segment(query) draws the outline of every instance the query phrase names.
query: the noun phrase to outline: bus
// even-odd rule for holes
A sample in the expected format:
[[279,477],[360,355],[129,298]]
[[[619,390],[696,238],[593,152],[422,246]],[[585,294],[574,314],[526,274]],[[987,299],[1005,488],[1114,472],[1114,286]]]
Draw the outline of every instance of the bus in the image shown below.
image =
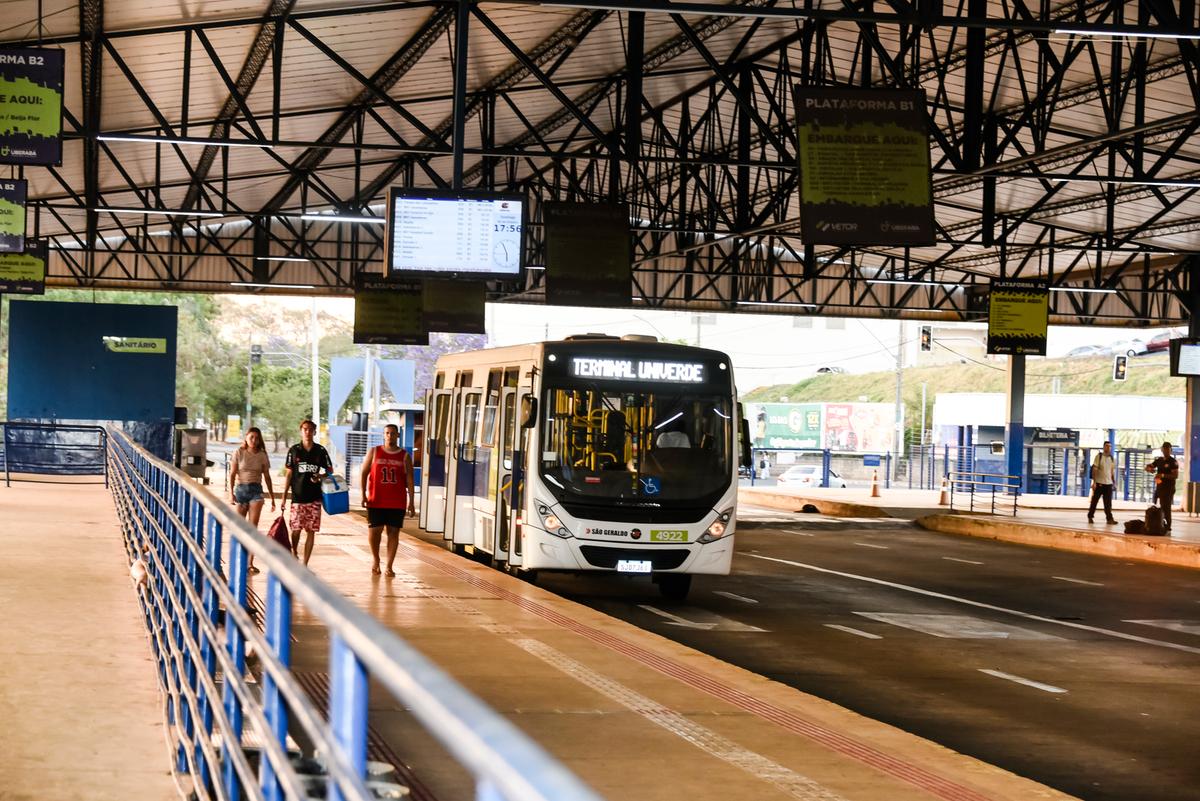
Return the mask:
[[725,354],[712,350],[659,342],[653,337],[590,334],[552,341],[445,355],[436,363],[434,387],[427,395],[419,525],[427,532],[441,534],[445,543],[456,552],[534,581],[538,571],[601,571],[650,576],[665,598],[686,598],[693,574],[729,574],[734,546],[738,465],[750,465],[750,439],[735,393],[731,362]]

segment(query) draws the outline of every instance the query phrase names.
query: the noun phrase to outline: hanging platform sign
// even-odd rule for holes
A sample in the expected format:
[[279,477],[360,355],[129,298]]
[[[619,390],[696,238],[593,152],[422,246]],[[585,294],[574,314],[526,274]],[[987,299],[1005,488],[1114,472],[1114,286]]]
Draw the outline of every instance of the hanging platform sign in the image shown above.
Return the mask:
[[555,305],[601,307],[627,307],[631,305],[632,286],[631,239],[628,205],[624,204],[605,204],[562,202],[546,202],[542,208],[545,236],[546,267],[545,278],[547,304]]
[[19,165],[57,165],[62,163],[62,133],[64,62],[64,51],[60,49],[0,49],[0,163]]
[[360,275],[356,278],[353,342],[357,344],[401,344],[428,345],[428,335],[424,327],[422,308],[422,291],[419,282],[390,280],[382,276]]
[[0,293],[6,293],[24,295],[42,295],[45,291],[45,280],[47,269],[47,243],[28,241],[24,253],[0,253]]
[[927,245],[935,242],[930,159],[925,94],[919,90],[866,90],[799,87],[796,91],[796,115],[798,127],[802,235],[806,243],[848,245]]
[[25,249],[27,182],[23,180],[7,179],[0,179],[0,253],[22,253]]
[[992,281],[989,301],[987,355],[1046,355],[1048,324],[1049,290],[1045,285],[1016,281]]
[[485,334],[485,308],[486,286],[483,282],[426,279],[422,283],[422,305],[423,323],[425,331]]

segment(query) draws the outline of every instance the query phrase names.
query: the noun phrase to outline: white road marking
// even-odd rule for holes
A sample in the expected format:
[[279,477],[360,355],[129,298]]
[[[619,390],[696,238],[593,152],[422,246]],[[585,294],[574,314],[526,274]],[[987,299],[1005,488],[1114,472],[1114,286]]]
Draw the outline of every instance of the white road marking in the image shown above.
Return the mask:
[[1200,636],[1200,622],[1183,620],[1125,620],[1124,622],[1156,627],[1179,632]]
[[964,615],[891,613],[882,612],[853,612],[857,615],[941,638],[960,639],[1052,640],[1061,640],[1062,638],[1028,629]]
[[853,544],[863,547],[878,549],[889,549],[889,546],[880,545],[876,544],[860,542],[856,542]]
[[857,629],[847,626],[835,624],[824,624],[826,627],[869,639],[881,639],[883,638],[879,635]]
[[1044,691],[1045,692],[1058,694],[1067,693],[1068,690],[1000,671],[989,669],[979,669],[979,671],[988,675],[1010,681]]
[[1052,576],[1051,578],[1067,582],[1084,585],[1095,586],[1106,586],[1102,583],[1066,577],[1058,576]]
[[943,556],[942,559],[944,560],[975,565],[983,565],[985,562],[978,561],[947,556]]
[[693,629],[715,631],[748,632],[765,632],[764,629],[739,622],[704,610],[693,608],[688,608],[688,614],[693,618],[699,618],[699,620],[688,619],[657,608],[650,605],[640,604],[640,608],[667,619],[669,624]]
[[1100,634],[1119,639],[1200,655],[1200,647],[1189,646],[1153,639],[1080,623],[1059,620],[924,589],[889,581],[830,569],[804,563],[756,554],[745,554],[746,556],[788,565],[812,571],[877,585],[925,596],[1010,615],[1047,624]]
[[726,591],[714,591],[715,594],[734,600],[751,604],[758,604],[757,600]]
[[784,530],[784,533],[792,534],[802,536],[811,537],[815,535],[810,532],[801,531],[792,529]]

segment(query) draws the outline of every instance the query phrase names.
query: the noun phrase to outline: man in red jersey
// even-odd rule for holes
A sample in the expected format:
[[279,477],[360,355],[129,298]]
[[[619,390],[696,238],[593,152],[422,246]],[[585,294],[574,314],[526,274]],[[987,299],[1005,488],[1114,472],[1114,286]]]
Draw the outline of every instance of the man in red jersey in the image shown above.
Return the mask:
[[399,431],[397,425],[389,424],[384,428],[384,444],[371,449],[367,454],[362,467],[361,478],[363,505],[367,510],[369,542],[373,558],[372,574],[380,574],[380,544],[383,528],[388,530],[386,577],[395,577],[393,566],[398,546],[398,537],[407,509],[415,516],[413,467],[406,451],[398,445]]

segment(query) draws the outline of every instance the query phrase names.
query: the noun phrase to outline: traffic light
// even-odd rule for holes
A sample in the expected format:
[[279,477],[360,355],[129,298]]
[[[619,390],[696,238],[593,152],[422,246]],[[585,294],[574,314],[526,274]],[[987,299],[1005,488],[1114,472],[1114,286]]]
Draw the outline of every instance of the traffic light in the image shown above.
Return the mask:
[[250,360],[251,364],[261,364],[263,351],[261,345],[252,345],[250,349]]
[[1114,357],[1113,372],[1113,381],[1122,381],[1126,380],[1128,359],[1128,355],[1118,355]]
[[921,326],[920,331],[920,351],[932,351],[932,326]]

